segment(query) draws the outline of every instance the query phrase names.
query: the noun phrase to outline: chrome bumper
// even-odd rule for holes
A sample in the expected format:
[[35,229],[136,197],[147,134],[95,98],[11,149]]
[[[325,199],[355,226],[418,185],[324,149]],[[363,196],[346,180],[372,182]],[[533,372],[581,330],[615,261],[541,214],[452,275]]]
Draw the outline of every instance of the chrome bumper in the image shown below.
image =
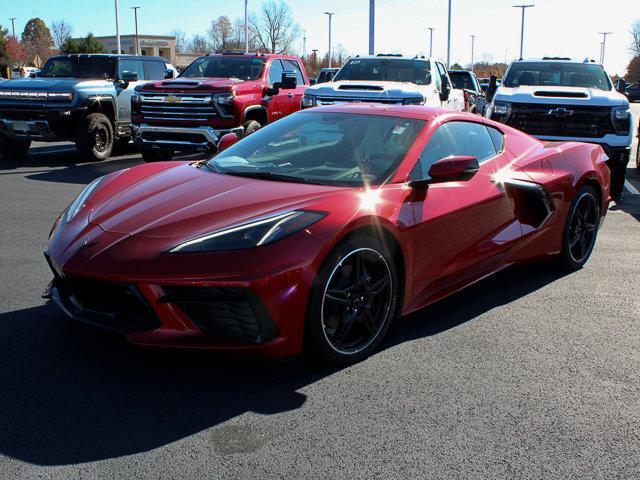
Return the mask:
[[[244,132],[242,127],[228,129],[216,130],[210,127],[186,127],[158,126],[143,124],[139,125],[132,125],[131,130],[132,138],[135,144],[142,148],[171,148],[179,150],[183,149],[203,151],[204,150],[214,150],[221,136],[231,132],[241,135]],[[194,136],[201,139],[203,141],[194,141]],[[145,134],[152,134],[152,138],[144,138],[150,136]]]

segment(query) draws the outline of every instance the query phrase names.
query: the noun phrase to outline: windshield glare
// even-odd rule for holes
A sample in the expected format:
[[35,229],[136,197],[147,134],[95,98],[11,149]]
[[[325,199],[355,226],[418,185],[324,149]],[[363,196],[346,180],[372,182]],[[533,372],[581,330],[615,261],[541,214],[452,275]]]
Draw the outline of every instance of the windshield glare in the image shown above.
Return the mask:
[[418,120],[385,116],[305,112],[291,115],[255,132],[212,158],[209,162],[214,169],[231,174],[272,174],[279,177],[290,177],[291,181],[300,181],[339,186],[358,186],[383,183],[393,174],[425,124],[424,120]]
[[265,62],[264,58],[220,56],[212,56],[208,57],[202,57],[196,60],[192,63],[181,73],[180,77],[195,78],[235,78],[243,80],[256,80],[261,77]]
[[555,62],[527,62],[525,63],[514,63],[510,68],[504,82],[504,86],[511,88],[525,85],[540,86],[559,86],[589,88],[594,88],[602,90],[611,90],[612,85],[608,76],[600,65],[592,64],[565,63]]
[[115,79],[116,65],[115,59],[108,57],[67,57],[55,58],[49,59],[38,74],[38,77],[61,77],[91,79]]
[[425,85],[431,82],[430,64],[427,60],[378,58],[372,59],[359,59],[355,58],[348,61],[339,71],[334,78],[333,81],[352,80],[389,81],[407,82],[421,85]]

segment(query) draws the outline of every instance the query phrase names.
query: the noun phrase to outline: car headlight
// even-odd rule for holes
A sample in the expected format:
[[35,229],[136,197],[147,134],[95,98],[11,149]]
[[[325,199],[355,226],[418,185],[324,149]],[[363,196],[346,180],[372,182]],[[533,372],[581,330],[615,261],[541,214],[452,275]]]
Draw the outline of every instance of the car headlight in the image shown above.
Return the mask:
[[73,202],[68,208],[66,214],[66,223],[70,222],[78,213],[86,203],[88,199],[104,178],[104,176],[96,179],[86,186],[79,194]]
[[301,107],[304,108],[308,108],[316,106],[316,97],[311,95],[304,95],[301,102]]
[[233,100],[235,96],[235,92],[230,92],[226,93],[223,93],[215,95],[214,97],[218,104],[223,105],[230,105]]
[[69,102],[73,100],[74,96],[74,93],[70,92],[49,92],[47,95],[47,99],[51,101],[65,101]]
[[623,106],[621,107],[615,107],[613,110],[613,115],[615,120],[628,120],[630,116],[630,111],[628,106]]
[[511,103],[507,102],[498,101],[494,101],[489,108],[488,116],[494,115],[501,116],[508,116],[511,112]]
[[293,210],[225,228],[184,242],[168,249],[168,253],[189,253],[237,250],[255,247],[271,243],[289,236],[317,222],[326,216],[326,212],[299,210]]
[[403,100],[403,105],[421,105],[425,103],[425,98],[423,97],[416,97],[412,98],[408,98]]

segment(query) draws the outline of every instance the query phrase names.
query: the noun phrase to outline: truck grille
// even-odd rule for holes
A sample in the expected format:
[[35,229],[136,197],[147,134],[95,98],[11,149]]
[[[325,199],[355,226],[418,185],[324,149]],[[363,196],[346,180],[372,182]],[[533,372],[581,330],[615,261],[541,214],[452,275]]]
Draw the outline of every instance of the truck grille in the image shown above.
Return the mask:
[[216,105],[213,105],[211,94],[177,94],[155,93],[153,94],[142,94],[141,98],[140,113],[145,120],[161,120],[199,122],[205,122],[220,115]]
[[511,126],[531,135],[543,136],[600,138],[608,134],[615,134],[615,130],[612,122],[611,111],[609,107],[596,107],[568,105],[512,104],[512,112],[506,123]]
[[45,106],[23,105],[18,106],[14,105],[2,105],[0,102],[0,118],[11,120],[26,120],[47,119],[47,109]]

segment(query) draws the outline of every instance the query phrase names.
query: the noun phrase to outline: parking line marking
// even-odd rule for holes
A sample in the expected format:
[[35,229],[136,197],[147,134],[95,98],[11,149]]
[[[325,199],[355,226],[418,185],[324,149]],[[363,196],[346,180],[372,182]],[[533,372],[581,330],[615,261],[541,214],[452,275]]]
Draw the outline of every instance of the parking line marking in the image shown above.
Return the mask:
[[628,192],[634,195],[640,195],[640,193],[629,181],[625,179],[624,185]]

